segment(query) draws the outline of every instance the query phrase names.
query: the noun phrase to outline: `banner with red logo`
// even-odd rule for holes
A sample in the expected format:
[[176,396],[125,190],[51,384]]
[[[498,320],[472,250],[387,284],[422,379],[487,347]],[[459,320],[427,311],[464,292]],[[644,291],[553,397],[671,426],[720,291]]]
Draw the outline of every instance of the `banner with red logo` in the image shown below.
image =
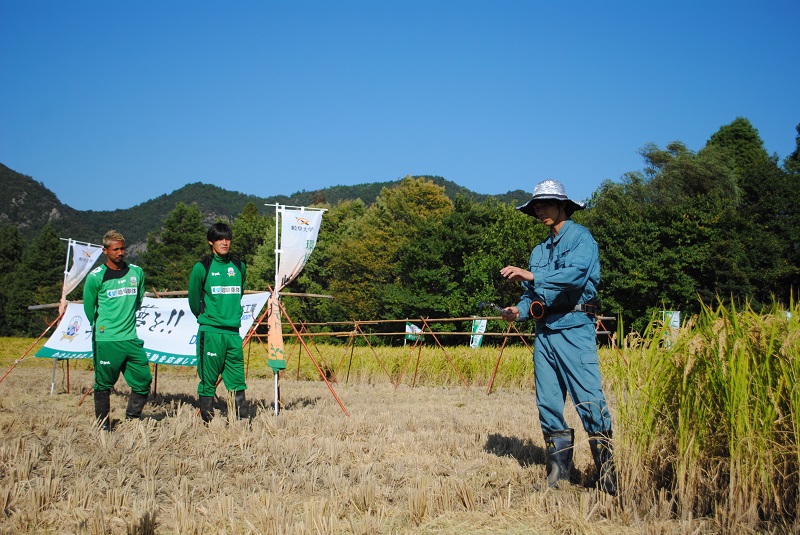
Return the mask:
[[315,247],[324,210],[310,209],[288,209],[284,207],[281,223],[281,228],[278,269],[276,275],[276,291],[281,290],[299,275]]

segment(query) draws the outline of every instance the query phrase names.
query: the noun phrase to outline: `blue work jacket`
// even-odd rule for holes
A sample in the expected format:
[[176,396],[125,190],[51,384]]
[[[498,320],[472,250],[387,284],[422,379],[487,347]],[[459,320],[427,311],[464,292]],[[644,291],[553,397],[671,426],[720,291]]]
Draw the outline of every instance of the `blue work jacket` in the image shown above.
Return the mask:
[[[587,229],[571,220],[566,220],[557,236],[552,234],[535,248],[530,255],[529,268],[535,279],[531,282],[523,282],[524,292],[517,306],[521,322],[530,318],[530,305],[535,300],[540,300],[550,309],[566,309],[588,302],[597,296],[597,287],[600,281],[600,263],[597,243]],[[537,332],[543,325],[551,329],[563,329],[595,322],[594,317],[582,312],[563,312],[549,314],[537,323]]]

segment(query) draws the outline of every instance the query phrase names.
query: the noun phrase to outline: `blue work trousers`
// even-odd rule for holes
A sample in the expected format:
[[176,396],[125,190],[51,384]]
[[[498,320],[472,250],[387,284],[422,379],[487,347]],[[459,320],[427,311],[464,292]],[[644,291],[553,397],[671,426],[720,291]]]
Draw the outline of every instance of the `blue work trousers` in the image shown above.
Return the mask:
[[570,395],[586,432],[590,434],[611,431],[611,420],[606,401],[602,388],[594,324],[586,324],[564,329],[554,330],[544,327],[537,329],[533,356],[535,372],[536,397],[542,430],[546,433],[569,429],[568,425],[564,418],[564,409],[567,392]]

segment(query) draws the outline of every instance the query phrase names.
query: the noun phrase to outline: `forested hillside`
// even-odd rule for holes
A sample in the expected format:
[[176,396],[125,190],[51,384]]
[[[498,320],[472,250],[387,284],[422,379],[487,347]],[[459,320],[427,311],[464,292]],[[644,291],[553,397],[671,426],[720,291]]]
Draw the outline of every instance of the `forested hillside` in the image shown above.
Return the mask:
[[[341,187],[279,199],[262,199],[195,183],[130,210],[115,212],[114,224],[130,235],[138,220],[148,221],[146,248],[138,262],[145,269],[148,287],[161,291],[185,289],[190,268],[206,246],[203,238],[207,224],[219,217],[233,221],[233,249],[248,263],[248,287],[263,290],[274,280],[274,214],[262,206],[269,202],[327,207],[315,252],[289,292],[330,293],[335,299],[285,300],[293,317],[311,322],[428,317],[466,317],[478,313],[477,302],[490,300],[503,305],[515,304],[522,289],[498,276],[503,265],[526,266],[531,248],[548,234],[544,226],[513,208],[530,193],[510,203],[471,194],[438,177],[407,177],[397,183],[359,185],[357,195],[347,196]],[[800,281],[800,152],[796,150],[782,162],[768,153],[755,127],[741,117],[714,133],[703,148],[695,153],[676,141],[663,148],[647,144],[641,152],[646,167],[628,173],[618,182],[605,182],[592,196],[588,208],[573,217],[592,232],[599,245],[602,265],[600,292],[604,314],[618,316],[627,329],[639,329],[662,310],[682,310],[686,317],[717,301],[739,304],[747,301],[755,307],[796,299]],[[57,301],[64,256],[63,243],[58,243],[59,227],[75,215],[44,188],[25,176],[31,187],[10,190],[18,225],[0,225],[0,263],[3,267],[0,306],[3,334],[39,331],[43,321],[25,309],[28,304]],[[23,246],[32,227],[50,219],[27,247]],[[36,206],[41,216],[18,209],[19,205]],[[89,212],[85,218],[108,217],[113,213]],[[107,219],[94,232],[101,233],[113,220]]]
[[[31,240],[40,232],[46,223],[50,223],[61,237],[94,243],[110,228],[123,229],[132,255],[135,259],[144,251],[149,233],[159,230],[165,219],[178,203],[196,204],[203,217],[203,221],[209,224],[221,218],[232,220],[250,203],[254,203],[262,214],[269,211],[265,204],[281,204],[303,206],[338,203],[342,201],[360,199],[367,204],[374,203],[382,189],[396,184],[401,181],[379,182],[349,186],[336,186],[314,191],[300,191],[288,196],[282,195],[264,197],[226,190],[214,185],[199,183],[190,183],[181,188],[130,208],[110,211],[76,210],[60,202],[53,192],[31,177],[17,172],[0,163],[0,191],[5,191],[10,201],[0,206],[0,223],[17,227],[26,240]],[[478,194],[440,177],[424,177],[445,188],[446,194],[452,198],[461,195],[475,202],[491,197],[509,203],[521,203],[529,197],[529,193],[518,190],[495,196]]]

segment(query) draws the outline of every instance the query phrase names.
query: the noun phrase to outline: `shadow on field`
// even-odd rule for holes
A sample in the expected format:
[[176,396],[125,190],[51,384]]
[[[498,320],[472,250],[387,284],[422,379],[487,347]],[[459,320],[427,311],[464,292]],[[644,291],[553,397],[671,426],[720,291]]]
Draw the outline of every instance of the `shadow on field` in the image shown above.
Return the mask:
[[[185,393],[165,394],[151,395],[145,409],[148,414],[148,418],[157,421],[161,421],[173,414],[179,405],[185,405],[198,409],[199,403],[197,396]],[[296,398],[282,405],[283,410],[299,409],[316,406],[322,400],[320,396]],[[258,407],[262,410],[272,410],[274,400],[258,398],[248,398],[248,404],[253,408]],[[216,395],[212,406],[218,415],[227,415],[228,403],[225,396]],[[121,394],[127,398],[128,393]]]
[[[151,395],[145,410],[149,408],[152,412],[148,417],[153,420],[160,421],[164,419],[181,404],[194,407],[198,407],[197,397],[192,395],[183,393],[171,394],[159,394]],[[223,404],[219,404],[219,407],[223,407]],[[214,407],[217,408],[217,402]]]
[[534,465],[544,465],[546,461],[546,452],[544,448],[536,445],[528,439],[523,440],[517,437],[509,437],[496,434],[489,434],[484,449],[487,452],[502,457],[512,457],[523,467]]
[[293,400],[283,405],[284,410],[291,409],[299,409],[309,407],[315,407],[321,398],[320,395],[316,397],[302,397]]

